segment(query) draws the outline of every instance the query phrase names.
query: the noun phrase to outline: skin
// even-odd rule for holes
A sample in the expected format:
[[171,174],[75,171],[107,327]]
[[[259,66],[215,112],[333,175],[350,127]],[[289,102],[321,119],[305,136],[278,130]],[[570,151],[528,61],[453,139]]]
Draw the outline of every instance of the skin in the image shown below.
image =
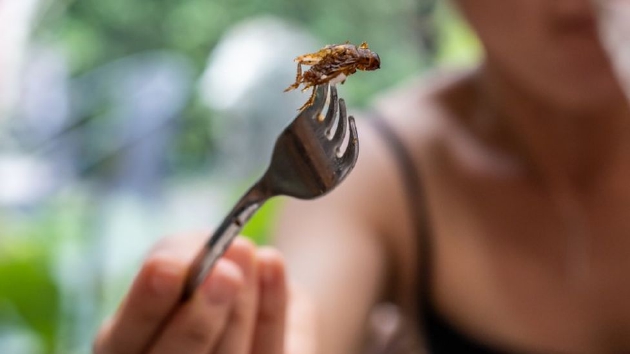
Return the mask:
[[[184,283],[186,271],[196,252],[204,242],[207,232],[194,235],[166,239],[155,246],[148,256],[116,314],[101,328],[94,345],[94,352],[98,354],[125,353],[248,353],[284,353],[285,325],[287,321],[285,314],[288,295],[282,256],[275,250],[270,248],[256,249],[253,243],[244,238],[237,238],[190,301],[183,305],[178,304],[181,289]],[[297,303],[294,310],[307,318],[311,316],[307,304],[302,305]],[[300,333],[296,331],[292,337],[299,337]]]
[[[630,351],[630,281],[627,276],[630,265],[630,219],[626,216],[630,210],[630,112],[593,28],[593,15],[587,0],[460,0],[455,2],[478,34],[487,54],[479,69],[411,84],[377,100],[376,107],[401,137],[423,179],[430,214],[433,278],[430,296],[439,313],[462,332],[502,348],[528,352],[583,353],[617,353]],[[121,308],[97,339],[97,353],[139,353],[144,345],[161,350],[197,345],[198,350],[177,351],[195,353],[256,353],[252,348],[266,348],[261,353],[312,353],[343,354],[360,352],[372,307],[383,300],[396,302],[406,314],[414,314],[418,304],[419,246],[398,166],[383,139],[369,124],[360,125],[361,153],[355,170],[336,191],[315,201],[288,200],[276,232],[276,244],[284,256],[291,284],[298,287],[285,302],[284,263],[276,252],[236,243],[191,303],[167,318],[163,310],[174,307],[176,290],[183,281],[183,269],[199,246],[193,242],[167,242],[159,248],[181,251],[182,259],[162,258],[157,251],[148,258]],[[158,264],[179,265],[169,274],[171,295],[159,298],[148,285]],[[272,268],[277,280],[267,293],[254,285],[262,269]],[[258,320],[270,293],[276,301],[268,309],[276,318],[272,325]],[[202,300],[215,289],[228,300],[214,308]],[[242,350],[220,350],[243,342],[251,344]],[[208,330],[201,333],[190,323],[203,324]],[[156,324],[167,329],[156,334]],[[249,315],[227,316],[235,312]]]

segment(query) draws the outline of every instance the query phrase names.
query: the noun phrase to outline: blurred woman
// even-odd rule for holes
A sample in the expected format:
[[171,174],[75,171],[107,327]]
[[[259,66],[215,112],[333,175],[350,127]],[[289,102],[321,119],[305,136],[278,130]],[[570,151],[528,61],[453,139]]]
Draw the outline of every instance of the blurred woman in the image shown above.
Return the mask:
[[475,71],[444,75],[408,86],[380,99],[360,129],[361,155],[353,174],[333,193],[315,201],[288,201],[277,231],[277,241],[297,290],[287,297],[283,258],[274,250],[258,250],[243,240],[237,241],[191,302],[172,312],[187,265],[200,242],[166,241],[147,260],[123,305],[110,324],[104,327],[96,343],[96,353],[268,353],[358,353],[365,339],[365,327],[371,310],[379,301],[393,300],[418,327],[417,334],[431,353],[477,352],[612,353],[630,352],[630,236],[630,111],[598,37],[595,16],[589,0],[460,0],[455,2],[481,40],[487,56]]

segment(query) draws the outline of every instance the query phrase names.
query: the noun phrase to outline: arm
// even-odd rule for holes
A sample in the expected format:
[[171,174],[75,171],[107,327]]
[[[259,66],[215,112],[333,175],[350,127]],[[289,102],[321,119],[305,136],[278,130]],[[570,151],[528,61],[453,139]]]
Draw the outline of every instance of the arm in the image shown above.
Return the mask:
[[346,181],[330,194],[314,201],[303,201],[291,200],[286,203],[278,226],[276,243],[285,256],[290,278],[312,297],[317,311],[317,353],[336,354],[357,353],[361,345],[369,312],[377,301],[396,296],[388,292],[392,274],[399,272],[399,264],[392,259],[399,259],[401,242],[409,232],[406,219],[393,228],[387,225],[401,216],[396,215],[405,204],[403,192],[398,181],[397,169],[382,141],[369,126],[360,126],[361,152],[357,165]]

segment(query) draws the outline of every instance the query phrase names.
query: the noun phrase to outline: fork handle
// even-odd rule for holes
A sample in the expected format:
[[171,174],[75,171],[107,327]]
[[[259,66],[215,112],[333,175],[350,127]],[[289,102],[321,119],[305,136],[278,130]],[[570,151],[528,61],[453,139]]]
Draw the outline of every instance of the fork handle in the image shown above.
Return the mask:
[[261,184],[257,183],[241,198],[226,217],[205,244],[203,248],[199,251],[190,267],[184,287],[181,299],[181,302],[185,302],[191,297],[195,290],[205,279],[217,261],[225,252],[232,241],[238,234],[245,224],[264,203],[269,197],[265,194]]

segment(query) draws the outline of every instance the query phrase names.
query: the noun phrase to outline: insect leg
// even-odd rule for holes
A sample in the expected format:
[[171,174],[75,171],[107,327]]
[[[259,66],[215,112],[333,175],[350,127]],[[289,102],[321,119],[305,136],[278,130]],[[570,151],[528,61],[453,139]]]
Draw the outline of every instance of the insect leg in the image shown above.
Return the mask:
[[297,70],[296,81],[291,85],[284,90],[284,92],[287,92],[298,88],[301,82],[302,78],[302,70],[301,63],[298,63],[297,66]]
[[297,110],[302,111],[306,108],[310,106],[314,103],[316,92],[316,86],[312,86],[312,94],[304,105]]
[[313,67],[307,71],[302,77],[302,80],[305,84],[302,90],[303,93],[313,86],[320,84],[318,83],[321,77],[321,73],[317,70],[317,67]]

